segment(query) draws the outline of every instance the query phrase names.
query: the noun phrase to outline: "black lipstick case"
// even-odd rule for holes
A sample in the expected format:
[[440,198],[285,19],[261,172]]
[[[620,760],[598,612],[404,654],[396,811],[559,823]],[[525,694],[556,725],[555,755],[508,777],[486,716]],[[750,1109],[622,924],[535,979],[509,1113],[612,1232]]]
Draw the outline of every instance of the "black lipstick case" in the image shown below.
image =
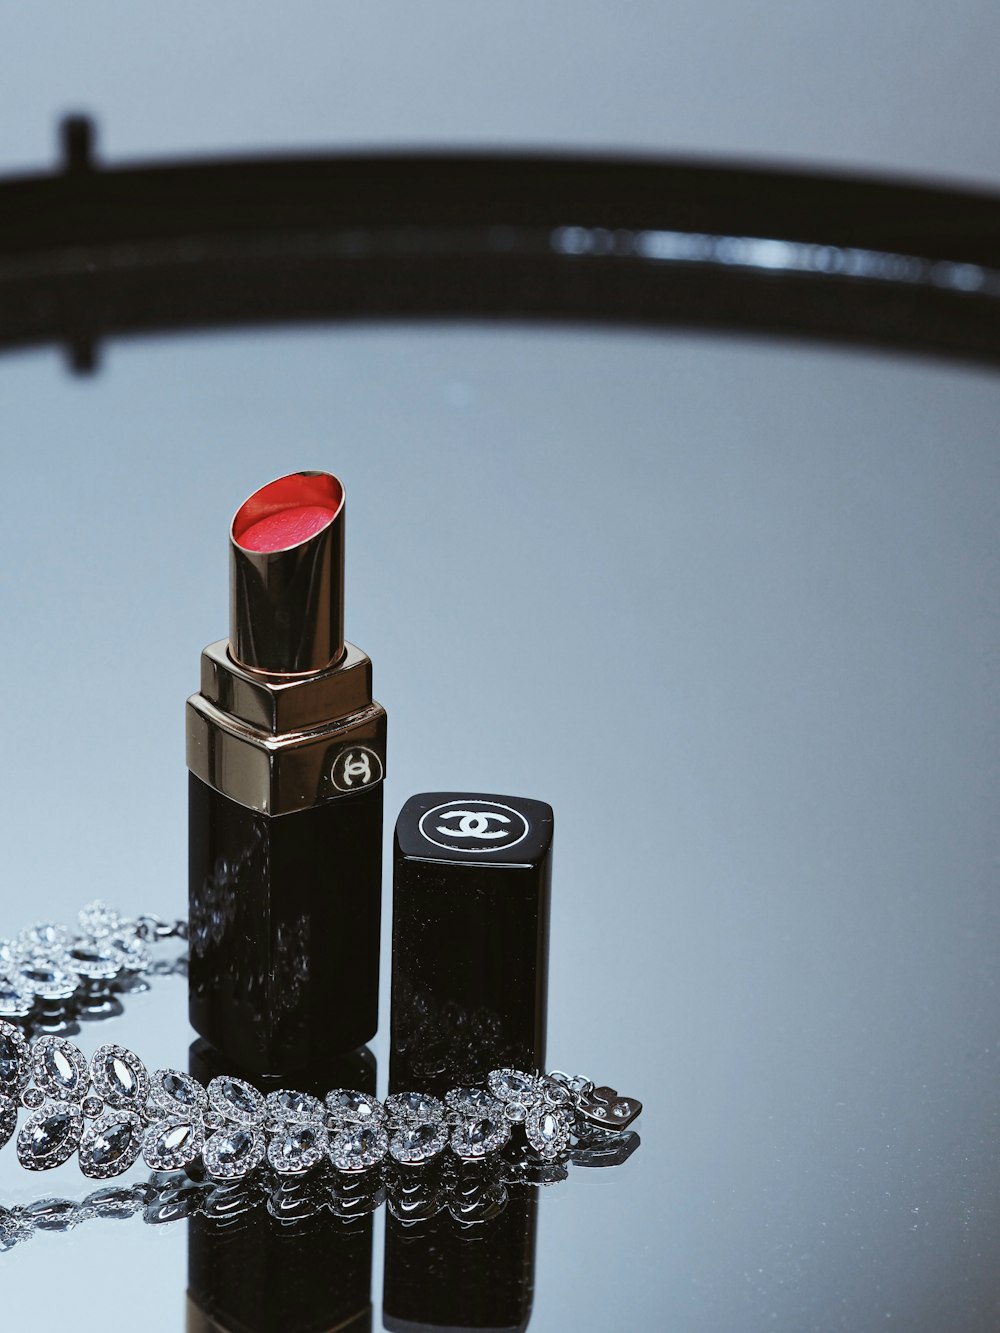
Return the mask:
[[295,1070],[362,1045],[375,1033],[377,1019],[383,783],[300,811],[273,817],[243,806],[191,774],[189,780],[190,1017],[193,1027],[243,1070],[259,1074]]
[[394,1090],[421,1089],[439,1096],[454,1086],[482,1084],[491,1069],[509,1066],[526,1070],[542,1069],[545,1057],[551,861],[553,811],[546,803],[523,798],[460,792],[431,792],[413,796],[401,810],[395,829],[390,1084]]
[[[331,474],[307,472],[282,477],[254,493],[235,514],[230,534],[230,639],[209,645],[202,654],[199,692],[188,700],[189,831],[190,1019],[197,1032],[245,1073],[274,1076],[330,1060],[367,1042],[377,1027],[386,716],[372,696],[372,662],[343,637],[344,489]],[[253,533],[277,521],[282,540],[260,544]]]

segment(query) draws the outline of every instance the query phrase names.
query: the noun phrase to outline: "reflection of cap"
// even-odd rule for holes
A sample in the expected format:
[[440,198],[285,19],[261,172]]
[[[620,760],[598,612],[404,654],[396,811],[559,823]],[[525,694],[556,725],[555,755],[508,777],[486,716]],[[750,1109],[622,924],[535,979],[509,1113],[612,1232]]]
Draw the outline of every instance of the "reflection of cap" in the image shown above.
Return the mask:
[[446,1209],[431,1219],[409,1226],[387,1211],[383,1303],[383,1326],[392,1333],[519,1333],[527,1328],[532,1308],[536,1261],[537,1192],[532,1189],[510,1196],[502,1212],[477,1227],[461,1227]]
[[458,1085],[483,1085],[490,1069],[508,1066],[530,1070],[541,1069],[545,1058],[550,881],[553,812],[549,804],[524,798],[465,791],[421,793],[408,800],[399,814],[395,831],[390,1082],[392,1090],[418,1089],[440,1095]]

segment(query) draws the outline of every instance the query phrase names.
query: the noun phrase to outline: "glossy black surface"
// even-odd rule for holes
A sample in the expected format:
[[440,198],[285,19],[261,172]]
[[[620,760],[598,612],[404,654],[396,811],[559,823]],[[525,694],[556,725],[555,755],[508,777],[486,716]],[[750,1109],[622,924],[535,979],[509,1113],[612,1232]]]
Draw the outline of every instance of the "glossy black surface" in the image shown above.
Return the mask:
[[[9,933],[43,912],[64,918],[99,890],[131,910],[182,910],[184,815],[174,702],[189,679],[188,645],[216,631],[221,611],[203,574],[235,474],[300,466],[302,440],[323,440],[367,507],[355,605],[364,606],[400,731],[390,798],[456,776],[547,793],[560,812],[550,1003],[552,1059],[643,1098],[642,1151],[609,1172],[582,1172],[540,1196],[533,1328],[561,1333],[619,1328],[844,1333],[897,1326],[911,1333],[994,1333],[998,1319],[996,893],[997,383],[976,369],[772,342],[568,331],[356,328],[127,345],[91,384],[62,381],[45,355],[5,359],[2,378],[16,428],[6,484],[9,579],[0,591],[17,641],[32,645],[32,672],[9,655],[8,881]],[[772,328],[994,356],[999,328],[991,296],[897,278],[742,268],[720,241],[698,262],[638,261],[590,228],[578,253],[553,256],[548,232],[535,269],[519,232],[513,263],[474,233],[471,258],[441,230],[362,232],[385,243],[356,273],[298,232],[289,244],[129,246],[72,250],[73,215],[33,290],[21,259],[7,255],[8,330],[72,340],[82,356],[100,332],[279,317],[280,312],[583,313],[588,319]],[[7,1145],[4,1201],[46,1221],[4,1258],[4,1316],[33,1328],[54,1275],[100,1293],[76,1318],[80,1328],[107,1329],[108,1303],[163,1333],[184,1327],[187,1227],[60,1220],[58,1202],[90,1195],[74,1166],[27,1178]],[[117,1038],[155,1065],[175,1064],[188,1040],[181,980],[161,977],[117,1019],[79,1034],[84,1050]],[[82,679],[102,680],[121,663],[108,716],[147,720],[99,739],[80,723],[80,690],[66,690],[67,643]],[[755,171],[720,176],[756,195],[710,214],[722,228],[784,199],[781,183]],[[25,561],[39,534],[31,496],[44,495],[49,524],[88,560]],[[116,794],[120,838],[112,844],[72,775]],[[967,225],[958,192],[934,224],[952,239]],[[696,180],[678,203],[698,228]],[[162,625],[202,620],[173,646]],[[121,587],[123,606],[110,609],[94,587]],[[123,534],[134,557],[121,584]],[[53,802],[65,836],[51,838]],[[474,1265],[479,1233],[461,1251]]]
[[189,780],[190,1019],[197,1032],[230,1061],[254,1073],[277,1075],[294,1071],[362,1046],[377,1030],[383,783],[291,814],[268,818],[220,794],[192,774]]
[[468,1216],[489,1219],[464,1222],[448,1210],[415,1225],[391,1212],[386,1213],[383,1303],[383,1326],[392,1333],[415,1333],[419,1330],[520,1330],[527,1327],[532,1307],[537,1249],[538,1195],[529,1187],[511,1195],[485,1181],[483,1167],[467,1167],[463,1203]]
[[[247,1208],[240,1199],[245,1192],[242,1182],[229,1188],[232,1202],[227,1210],[225,1198],[219,1198],[210,1216],[200,1211],[188,1221],[188,1333],[274,1333],[282,1328],[312,1333],[341,1328],[361,1333],[372,1328],[371,1309],[373,1215],[368,1212],[347,1220],[327,1210],[296,1210],[296,1199],[304,1192],[294,1179],[265,1202]],[[375,1093],[376,1067],[370,1052],[362,1051],[295,1076],[294,1088],[320,1096],[335,1085]],[[188,1071],[204,1084],[217,1075],[241,1072],[197,1042],[191,1049]],[[273,1090],[273,1080],[254,1080],[263,1092]]]
[[[532,1329],[563,1333],[619,1328],[847,1333],[896,1325],[912,1333],[993,1333],[997,1312],[996,887],[998,471],[996,381],[976,370],[782,346],[525,330],[355,330],[128,347],[91,383],[74,382],[43,356],[5,360],[2,380],[29,434],[7,480],[11,498],[41,494],[87,568],[20,563],[5,604],[24,641],[38,645],[38,674],[11,673],[23,704],[7,720],[21,768],[8,774],[9,934],[43,914],[64,920],[97,891],[132,911],[184,912],[185,788],[175,704],[190,676],[189,647],[219,624],[223,590],[206,577],[237,470],[264,476],[326,428],[338,441],[329,451],[364,501],[351,533],[360,558],[351,613],[387,671],[386,694],[401,722],[387,800],[457,780],[546,794],[560,816],[553,884],[549,1059],[643,1099],[642,1146],[623,1166],[571,1175],[540,1194]],[[21,1171],[11,1144],[0,1155],[4,1205],[35,1209],[47,1224],[3,1257],[4,1306],[13,1327],[38,1324],[39,1295],[56,1274],[102,1294],[77,1316],[80,1329],[107,1330],[107,1298],[157,1333],[184,1328],[189,1228],[90,1217],[60,1232],[46,1200],[84,1201],[93,1191],[72,1163],[42,1178]],[[118,1018],[79,1026],[85,1052],[110,1039],[134,1048],[152,1068],[179,1065],[189,1042],[184,979],[155,977]],[[120,727],[108,746],[77,725],[79,694],[67,695],[56,610],[71,602],[85,609],[73,628],[85,678],[100,679],[110,654],[143,670],[121,676],[111,716],[148,716],[149,728]],[[137,555],[124,602],[143,637],[128,649],[111,613],[87,593],[120,572],[122,493],[139,438],[169,489],[154,502],[147,472],[133,481]],[[33,800],[52,777],[52,751],[33,748],[43,718],[68,774],[90,771],[121,799],[115,845],[76,786],[54,790],[67,836],[51,838],[51,804]],[[9,509],[11,558],[32,547],[21,503]],[[374,1321],[381,1319],[383,1217],[374,1221]],[[42,465],[44,438],[69,439],[60,472]],[[227,441],[209,484],[192,489],[191,475]],[[162,561],[181,513],[190,543]],[[448,393],[456,380],[472,387],[463,408]],[[474,1265],[480,1240],[472,1232],[461,1254]],[[385,1003],[379,1064],[388,1065]]]
[[102,339],[141,331],[266,322],[428,316],[555,319],[786,332],[995,360],[1000,356],[1000,199],[993,195],[852,177],[670,160],[531,155],[393,154],[293,157],[99,170],[86,121],[67,125],[63,171],[0,181],[0,348],[55,342],[66,344],[78,369],[92,368]]
[[407,800],[396,822],[393,870],[393,919],[390,1083],[394,1089],[421,1088],[439,1095],[458,1085],[481,1085],[490,1069],[508,1066],[531,1070],[545,1067],[553,812],[546,803],[523,798],[456,791],[421,793]]

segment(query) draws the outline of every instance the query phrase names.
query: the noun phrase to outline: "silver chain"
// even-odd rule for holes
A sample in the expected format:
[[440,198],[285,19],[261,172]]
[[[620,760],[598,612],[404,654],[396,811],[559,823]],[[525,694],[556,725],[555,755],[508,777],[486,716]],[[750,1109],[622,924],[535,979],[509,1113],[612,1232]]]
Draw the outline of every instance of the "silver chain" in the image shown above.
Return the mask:
[[165,920],[154,914],[142,914],[135,923],[137,937],[144,941],[161,941],[175,938],[187,941],[188,937],[188,923],[186,919]]

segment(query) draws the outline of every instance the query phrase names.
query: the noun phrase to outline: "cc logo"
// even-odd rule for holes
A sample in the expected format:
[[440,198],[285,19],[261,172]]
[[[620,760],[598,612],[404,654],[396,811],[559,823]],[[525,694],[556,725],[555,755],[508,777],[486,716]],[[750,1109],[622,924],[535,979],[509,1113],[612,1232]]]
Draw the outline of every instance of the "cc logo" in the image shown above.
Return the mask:
[[521,812],[505,804],[471,798],[461,797],[451,802],[436,806],[424,813],[418,824],[419,831],[426,840],[441,848],[476,853],[487,853],[507,849],[522,841],[529,831],[528,822]]
[[331,766],[331,779],[338,790],[347,791],[359,789],[370,785],[383,777],[383,768],[378,755],[372,750],[363,746],[355,746],[339,751]]

